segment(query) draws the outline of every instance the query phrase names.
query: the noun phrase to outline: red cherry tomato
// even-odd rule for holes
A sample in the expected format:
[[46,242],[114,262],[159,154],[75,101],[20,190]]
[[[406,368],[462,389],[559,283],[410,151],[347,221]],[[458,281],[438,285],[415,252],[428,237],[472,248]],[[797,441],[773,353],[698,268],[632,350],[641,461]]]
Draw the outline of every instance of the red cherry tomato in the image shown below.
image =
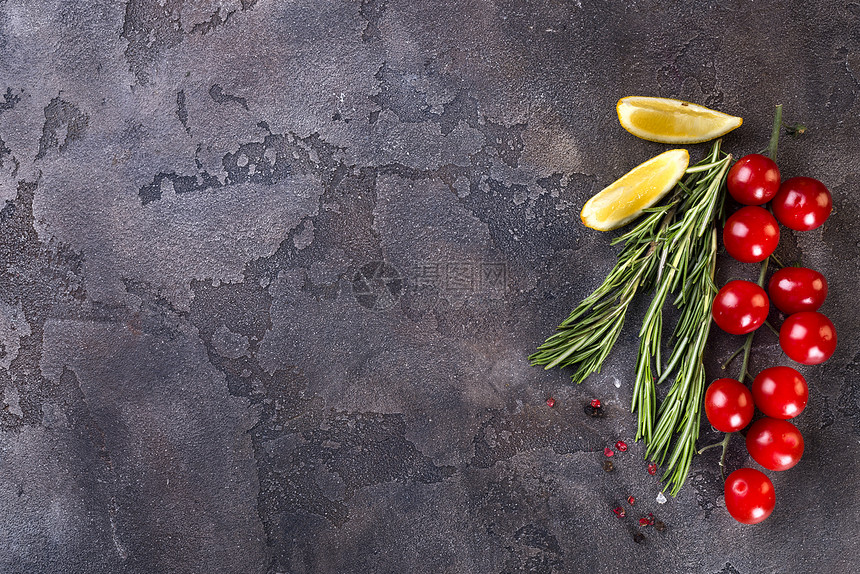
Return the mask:
[[725,483],[724,490],[726,506],[729,513],[735,520],[744,524],[756,524],[762,522],[773,512],[775,505],[775,493],[773,485],[769,478],[762,472],[751,468],[741,468],[730,474]]
[[723,242],[729,255],[739,261],[749,263],[762,261],[774,251],[779,241],[779,227],[776,220],[766,209],[756,206],[748,206],[740,209],[727,219],[723,232]]
[[812,230],[823,224],[832,211],[832,198],[828,189],[818,180],[807,177],[794,177],[783,182],[773,200],[772,207],[774,213],[779,222],[793,230],[802,231]]
[[804,311],[790,315],[784,322],[780,329],[779,341],[781,347],[788,357],[800,363],[810,365],[823,363],[833,355],[837,344],[837,337],[835,327],[829,319],[820,312]]
[[727,179],[727,187],[730,194],[735,200],[744,205],[760,205],[768,202],[775,196],[779,188],[781,178],[779,170],[775,162],[766,156],[759,154],[750,154],[737,161],[728,172]]
[[738,381],[729,378],[715,380],[708,388],[705,395],[705,413],[711,425],[718,430],[724,432],[735,432],[747,426],[752,419],[754,412],[754,405],[753,396],[749,389]]
[[775,471],[783,471],[795,466],[801,459],[804,449],[804,441],[801,433],[792,423],[783,420],[766,417],[755,422],[748,431],[746,437],[747,450],[752,458],[763,467]]
[[795,369],[785,366],[778,366],[763,370],[756,376],[752,385],[752,394],[755,404],[761,412],[770,417],[777,419],[787,419],[795,417],[802,412],[808,401],[808,386],[803,376]]
[[816,311],[823,303],[828,293],[828,284],[823,275],[817,271],[801,267],[786,267],[775,272],[768,284],[768,293],[772,302],[778,309],[787,314],[796,313],[802,311]]
[[748,281],[740,280],[729,281],[717,294],[712,304],[712,316],[715,322],[720,328],[729,333],[739,335],[750,333],[762,325],[768,315],[769,305],[767,294],[759,285]]

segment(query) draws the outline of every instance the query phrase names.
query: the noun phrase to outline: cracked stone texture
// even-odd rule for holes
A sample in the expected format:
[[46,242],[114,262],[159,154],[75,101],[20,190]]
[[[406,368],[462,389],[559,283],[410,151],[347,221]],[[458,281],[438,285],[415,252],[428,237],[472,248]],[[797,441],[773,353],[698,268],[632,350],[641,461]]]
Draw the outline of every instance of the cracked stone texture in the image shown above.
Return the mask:
[[[330,573],[699,572],[703,573],[854,572],[860,557],[860,350],[855,295],[859,254],[856,139],[860,109],[860,5],[856,2],[673,2],[314,0],[141,0],[94,2],[0,0],[0,507],[0,571],[7,573]],[[821,270],[831,283],[825,308],[840,333],[839,350],[827,364],[800,369],[811,383],[811,402],[796,422],[806,437],[806,457],[790,472],[770,473],[779,497],[773,517],[757,527],[740,527],[725,513],[715,452],[697,458],[681,495],[660,506],[658,479],[647,474],[629,410],[636,335],[629,327],[601,373],[572,388],[565,373],[528,367],[527,356],[608,271],[616,248],[578,222],[578,209],[593,192],[666,147],[635,139],[617,125],[613,104],[631,93],[693,100],[744,117],[743,127],[725,138],[725,148],[740,156],[765,147],[774,103],[784,103],[787,121],[807,125],[806,135],[781,140],[780,164],[784,177],[810,174],[832,190],[835,212],[823,228],[809,233],[783,232],[779,255]],[[787,362],[766,331],[755,340],[752,370]],[[715,332],[707,356],[711,378],[739,341]],[[717,279],[754,278],[757,270],[721,258]],[[620,438],[632,446],[604,473],[602,449]],[[753,464],[737,439],[729,450],[729,467]],[[589,418],[582,407],[593,397],[602,398],[606,417]],[[637,518],[652,511],[666,530],[638,527]],[[638,500],[622,520],[610,511],[632,494]],[[719,437],[703,423],[703,444]]]

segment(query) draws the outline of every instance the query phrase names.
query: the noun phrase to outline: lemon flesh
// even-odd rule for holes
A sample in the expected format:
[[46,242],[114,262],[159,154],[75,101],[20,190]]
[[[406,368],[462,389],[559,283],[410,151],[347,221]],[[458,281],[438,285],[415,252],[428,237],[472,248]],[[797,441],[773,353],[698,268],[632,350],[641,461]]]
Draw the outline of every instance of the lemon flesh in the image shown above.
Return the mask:
[[637,137],[651,141],[674,144],[698,143],[717,138],[740,126],[743,122],[742,118],[726,114],[692,103],[673,99],[637,96],[631,96],[620,99],[616,107],[619,120],[623,128]]
[[586,226],[593,229],[603,231],[615,229],[635,219],[646,209],[660,201],[676,184],[684,174],[689,164],[689,153],[684,149],[675,149],[663,153],[639,165],[588,200],[582,210],[581,219]]

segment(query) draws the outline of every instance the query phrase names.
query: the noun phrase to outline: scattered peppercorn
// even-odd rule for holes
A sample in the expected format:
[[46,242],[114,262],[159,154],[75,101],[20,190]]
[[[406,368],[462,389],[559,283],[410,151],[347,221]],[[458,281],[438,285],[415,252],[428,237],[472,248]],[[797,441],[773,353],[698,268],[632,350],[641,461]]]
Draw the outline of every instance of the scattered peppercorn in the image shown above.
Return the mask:
[[666,529],[666,525],[663,521],[657,520],[654,524],[654,528],[658,531],[662,532]]
[[640,544],[644,544],[646,540],[646,538],[644,534],[640,532],[636,532],[633,536],[633,539],[635,543]]
[[604,471],[608,472],[612,472],[614,470],[614,466],[613,462],[609,460],[605,460],[602,466]]

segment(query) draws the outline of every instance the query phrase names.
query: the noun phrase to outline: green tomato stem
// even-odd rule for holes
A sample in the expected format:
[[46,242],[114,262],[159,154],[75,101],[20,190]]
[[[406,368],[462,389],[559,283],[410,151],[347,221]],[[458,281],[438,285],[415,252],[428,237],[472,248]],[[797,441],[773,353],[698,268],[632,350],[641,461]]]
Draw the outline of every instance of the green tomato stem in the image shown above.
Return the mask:
[[[756,331],[754,331],[748,334],[743,349],[744,354],[740,374],[738,379],[742,384],[748,375],[748,367],[754,335]],[[759,287],[763,287],[768,265],[769,257],[762,261],[758,282]]]
[[778,329],[776,329],[770,322],[766,320],[765,324],[778,338],[780,334],[780,333]]
[[779,137],[782,124],[782,104],[777,104],[775,108],[772,132],[767,152],[769,158],[776,162]]
[[743,345],[735,350],[721,366],[721,370],[726,370],[729,365],[741,352],[743,352],[745,347]]
[[719,464],[721,469],[721,475],[723,480],[725,480],[725,461],[730,440],[734,433],[726,433],[722,441],[704,447],[698,450],[697,454],[701,455],[705,451],[712,448],[722,447],[721,455]]

